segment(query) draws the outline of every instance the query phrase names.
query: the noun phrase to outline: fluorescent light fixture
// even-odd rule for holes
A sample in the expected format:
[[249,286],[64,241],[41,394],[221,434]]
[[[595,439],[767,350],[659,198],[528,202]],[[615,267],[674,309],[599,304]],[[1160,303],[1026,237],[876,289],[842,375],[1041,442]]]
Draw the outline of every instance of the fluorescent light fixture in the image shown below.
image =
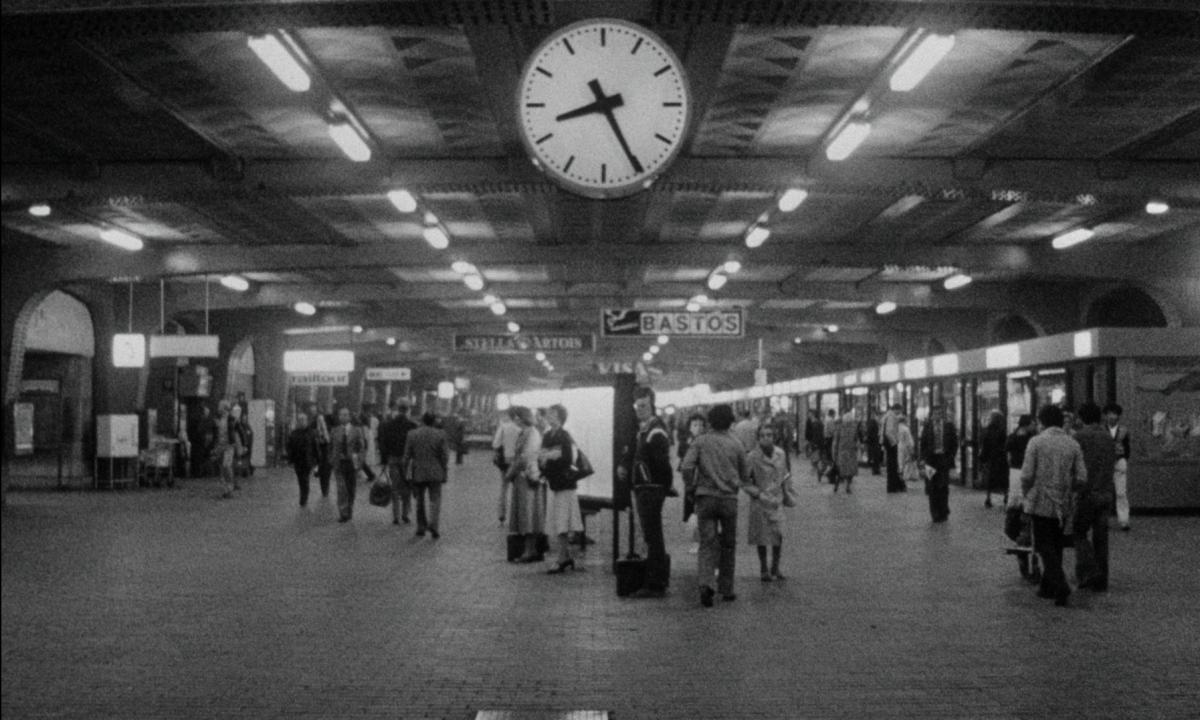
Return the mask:
[[308,335],[323,334],[340,333],[348,331],[351,327],[344,325],[325,325],[327,326],[294,328],[289,328],[282,331],[284,335],[294,336],[297,335]]
[[758,248],[770,237],[770,230],[765,226],[756,223],[750,227],[745,237],[745,245],[749,248]]
[[390,337],[386,338],[385,343],[389,346],[395,346],[397,343],[397,339],[394,337]]
[[30,206],[28,209],[29,214],[35,217],[48,217],[51,213],[51,207],[45,203],[37,203]]
[[423,228],[423,236],[427,243],[434,248],[440,250],[445,249],[449,244],[449,236],[440,226],[434,225]]
[[273,33],[260,36],[251,36],[246,40],[249,47],[286,87],[295,92],[305,92],[311,87],[311,80],[309,75],[300,64],[296,58]]
[[1066,249],[1091,239],[1095,234],[1093,230],[1085,228],[1079,228],[1055,237],[1052,241],[1052,247],[1059,250]]
[[830,333],[837,333],[840,329],[838,325],[834,324],[831,324],[826,327],[826,330]]
[[882,301],[875,307],[875,311],[877,314],[884,315],[894,312],[897,308],[897,304],[892,301]]
[[438,383],[437,390],[437,395],[439,399],[446,400],[454,399],[455,391],[454,383],[450,381],[442,381]]
[[865,370],[860,373],[860,382],[866,384],[871,384],[876,382],[877,373],[873,368],[868,370]]
[[516,333],[520,332],[521,327],[517,322],[513,321],[509,321],[507,324],[507,330],[511,333]]
[[542,362],[546,361],[546,356],[544,352],[538,351],[534,356],[537,361]]
[[925,378],[928,374],[928,368],[924,358],[920,358],[904,362],[903,367],[903,371],[905,379],[920,379]]
[[238,275],[224,275],[219,279],[220,284],[229,289],[239,292],[243,292],[249,289],[249,281]]
[[826,156],[831,161],[842,161],[849,157],[867,137],[872,129],[870,123],[864,122],[850,122],[841,129],[826,149]]
[[370,160],[372,155],[371,149],[364,139],[350,122],[340,119],[328,123],[328,133],[331,138],[349,159],[355,162],[365,162]]
[[701,305],[706,304],[709,302],[708,296],[703,294],[697,294],[691,298],[691,301],[697,303]]
[[693,300],[689,300],[685,306],[686,312],[698,312],[701,308],[700,304]]
[[722,268],[726,274],[737,274],[742,268],[742,263],[737,260],[729,260],[722,264]]
[[363,326],[359,325],[354,325],[351,329],[352,333],[357,334],[363,334],[364,330]]
[[118,333],[113,335],[112,348],[112,358],[113,366],[117,368],[140,368],[145,366],[146,358],[146,342],[145,335],[138,333]]
[[641,359],[645,362],[651,362],[654,356],[648,352],[644,352]]
[[708,289],[715,291],[719,290],[727,284],[729,278],[724,274],[720,272],[712,272],[707,279],[707,285]]
[[660,345],[664,345],[668,344],[670,340],[669,336],[664,334],[657,337],[657,343]]
[[955,45],[955,36],[930,34],[922,39],[891,76],[889,86],[892,91],[907,92],[916,87],[921,81],[945,56]]
[[988,369],[1011,367],[1020,365],[1020,348],[1016,343],[986,348],[985,356],[985,364]]
[[494,295],[489,293],[483,296],[483,300],[485,304],[491,305],[496,303],[500,300]]
[[293,309],[300,314],[310,316],[315,315],[316,311],[316,307],[310,303],[301,301],[294,304]]
[[353,351],[343,350],[290,350],[283,353],[283,367],[285,372],[292,373],[319,372],[350,372],[354,370],[355,364],[355,357]]
[[100,238],[106,242],[128,251],[139,251],[144,247],[144,243],[142,239],[136,236],[121,230],[111,228],[100,231]]
[[452,263],[451,267],[453,271],[461,275],[475,274],[479,273],[477,269],[472,263],[461,260],[457,260]]
[[496,395],[495,403],[497,411],[507,411],[511,405],[511,400],[509,394],[505,393],[500,393]]
[[655,355],[659,353],[661,349],[658,345],[652,345],[648,350],[651,354]]
[[956,273],[949,276],[943,281],[943,285],[946,290],[954,290],[964,287],[972,282],[973,278],[967,274],[961,273]]
[[1088,331],[1074,333],[1073,341],[1074,357],[1087,357],[1092,355],[1094,351],[1094,345],[1092,333]]
[[506,313],[507,309],[503,302],[498,301],[491,304],[490,309],[494,315],[501,316]]
[[465,285],[472,290],[479,291],[483,289],[485,283],[483,277],[478,274],[470,274],[462,276]]
[[388,199],[396,208],[400,213],[413,213],[417,208],[417,202],[415,198],[408,190],[391,190],[387,194]]
[[940,355],[933,357],[931,362],[933,374],[940,376],[957,374],[959,370],[959,358],[957,354],[952,353]]
[[778,199],[778,207],[781,212],[792,212],[802,204],[808,198],[808,191],[803,189],[795,188],[790,188]]
[[891,363],[880,366],[879,371],[879,380],[882,382],[894,382],[899,380],[900,376],[900,369],[898,364],[894,363]]
[[[1167,213],[1171,208],[1167,202],[1159,200],[1150,200],[1145,207],[1145,212],[1152,215],[1158,215]],[[31,207],[31,213],[34,211]],[[47,215],[48,213],[48,205],[47,207]]]

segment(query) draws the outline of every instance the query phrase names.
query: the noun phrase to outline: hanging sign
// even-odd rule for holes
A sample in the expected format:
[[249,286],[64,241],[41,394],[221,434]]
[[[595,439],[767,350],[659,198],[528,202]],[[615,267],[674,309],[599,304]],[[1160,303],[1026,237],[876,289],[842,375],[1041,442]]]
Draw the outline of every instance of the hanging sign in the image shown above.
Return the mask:
[[366,369],[366,381],[411,381],[411,368],[405,367],[372,367]]
[[149,354],[150,358],[169,357],[185,357],[214,358],[219,357],[219,335],[152,335],[149,339]]
[[464,335],[454,334],[454,349],[458,352],[505,353],[527,353],[540,351],[549,352],[595,352],[595,336],[591,334],[526,334],[510,335],[498,334],[476,335]]
[[349,386],[349,372],[309,372],[307,373],[292,373],[288,375],[290,385],[295,386]]
[[661,335],[703,337],[742,337],[744,333],[744,316],[742,308],[729,310],[686,312],[653,311],[630,309],[606,309],[601,312],[601,334],[606,337],[652,336]]

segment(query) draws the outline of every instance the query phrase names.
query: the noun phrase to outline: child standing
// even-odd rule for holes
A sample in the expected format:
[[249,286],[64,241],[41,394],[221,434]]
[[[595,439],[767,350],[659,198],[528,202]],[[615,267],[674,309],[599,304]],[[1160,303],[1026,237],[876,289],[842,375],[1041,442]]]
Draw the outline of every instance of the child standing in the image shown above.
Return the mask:
[[[788,459],[785,452],[774,445],[774,430],[768,425],[762,425],[758,431],[758,444],[747,456],[748,473],[750,481],[761,493],[751,501],[748,518],[748,543],[756,546],[760,562],[761,580],[765,582],[785,579],[780,570],[780,561],[782,540],[781,525],[783,517],[782,507],[795,507],[795,492],[792,486]],[[770,570],[767,564],[767,545],[772,549]]]

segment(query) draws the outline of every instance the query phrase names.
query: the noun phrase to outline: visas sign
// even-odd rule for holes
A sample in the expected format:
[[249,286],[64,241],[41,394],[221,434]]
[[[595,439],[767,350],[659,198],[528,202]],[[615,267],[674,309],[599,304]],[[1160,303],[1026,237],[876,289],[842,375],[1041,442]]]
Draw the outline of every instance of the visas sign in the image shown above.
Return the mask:
[[348,386],[350,373],[346,372],[304,372],[302,373],[288,373],[289,385],[294,386]]
[[744,312],[740,307],[736,309],[694,312],[654,311],[630,309],[604,309],[601,314],[602,336],[609,337],[652,336],[661,335],[703,337],[742,337],[744,333]]
[[595,352],[595,334],[454,334],[454,350],[458,352],[499,353],[570,352]]
[[405,367],[369,367],[366,370],[365,380],[370,381],[411,381],[411,368]]

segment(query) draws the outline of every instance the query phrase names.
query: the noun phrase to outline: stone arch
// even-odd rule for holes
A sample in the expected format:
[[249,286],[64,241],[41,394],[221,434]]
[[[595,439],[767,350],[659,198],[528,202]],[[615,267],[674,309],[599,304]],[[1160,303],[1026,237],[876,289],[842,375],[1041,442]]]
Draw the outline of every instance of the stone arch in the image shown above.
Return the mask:
[[247,337],[239,341],[230,353],[228,360],[224,396],[231,399],[236,397],[242,391],[247,399],[254,398],[255,368],[255,353],[252,338]]
[[1172,323],[1167,311],[1168,306],[1142,288],[1131,285],[1123,285],[1100,292],[1084,305],[1083,327],[1165,327],[1178,325],[1178,321]]
[[95,354],[95,329],[90,310],[76,297],[58,289],[38,291],[25,302],[14,323],[8,375],[5,386],[5,404],[17,398],[24,369],[25,352],[32,350],[82,356],[91,359]]
[[1045,335],[1041,327],[1027,317],[1017,313],[1009,313],[993,320],[990,324],[988,335],[989,344],[999,344],[1015,342],[1031,339]]

